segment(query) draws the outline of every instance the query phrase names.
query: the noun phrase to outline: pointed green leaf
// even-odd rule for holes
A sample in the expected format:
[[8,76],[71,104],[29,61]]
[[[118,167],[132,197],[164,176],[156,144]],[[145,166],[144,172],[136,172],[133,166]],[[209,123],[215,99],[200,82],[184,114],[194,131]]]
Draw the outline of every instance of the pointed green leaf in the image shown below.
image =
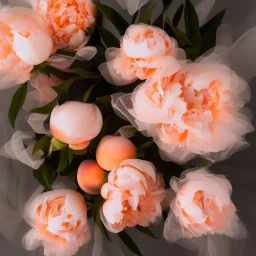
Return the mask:
[[96,220],[95,221],[100,230],[104,235],[107,239],[107,240],[111,242],[111,241],[110,239],[107,231],[101,220],[99,212],[96,216]]
[[168,10],[171,5],[173,1],[174,0],[163,0],[163,13],[164,13]]
[[32,155],[36,154],[39,150],[44,150],[42,151],[47,152],[51,143],[51,138],[46,135],[44,135],[41,139],[36,142],[33,148]]
[[19,86],[18,90],[15,93],[12,98],[11,105],[10,104],[8,115],[9,121],[13,128],[15,125],[15,123],[17,116],[21,109],[25,101],[27,93],[27,82]]
[[147,142],[140,146],[137,150],[137,157],[143,158],[145,157],[145,153],[146,149],[147,149],[153,145],[155,143],[152,141],[148,141],[150,142]]
[[54,87],[53,88],[56,93],[58,93],[58,95],[60,95],[68,91],[70,87],[74,82],[77,79],[74,77],[70,79],[66,81],[65,81],[58,85]]
[[58,167],[57,171],[59,174],[67,168],[69,160],[69,148],[66,146],[65,148],[61,149],[60,154],[59,164]]
[[152,15],[154,9],[156,5],[156,3],[153,3],[149,5],[145,11],[139,18],[139,23],[150,24],[150,19]]
[[199,46],[195,46],[193,47],[184,49],[186,54],[187,59],[189,59],[193,61],[197,59],[200,55],[200,48]]
[[106,96],[96,98],[95,104],[98,105],[107,105],[111,103],[111,95],[104,95]]
[[42,107],[32,109],[31,112],[35,113],[44,114],[50,114],[57,104],[58,104],[59,96],[57,96],[53,101]]
[[88,150],[88,148],[86,148],[82,150],[73,150],[73,154],[76,155],[80,156],[83,155],[87,154]]
[[80,68],[73,68],[75,69],[70,69],[71,72],[80,76],[84,78],[88,78],[95,79],[101,78],[101,74],[98,72],[93,72]]
[[69,161],[69,165],[71,165],[73,158],[73,150],[69,148],[68,157]]
[[174,26],[171,22],[169,18],[167,16],[166,22],[169,26],[173,32],[174,32],[178,39],[182,40],[185,43],[190,46],[192,46],[192,42],[190,40],[182,31],[175,27]]
[[205,24],[200,28],[202,38],[206,38],[212,31],[217,31],[218,27],[220,26],[225,15],[226,9],[225,9],[216,15]]
[[199,168],[202,168],[209,164],[209,161],[206,161],[202,163],[199,165]]
[[139,256],[142,256],[142,254],[137,246],[130,236],[124,231],[123,231],[119,233],[118,234],[120,238],[127,247],[127,248],[134,253]]
[[160,239],[154,235],[150,230],[149,228],[145,227],[143,227],[138,225],[134,227],[136,228],[136,229],[141,232],[147,235],[152,238],[156,239]]
[[50,166],[49,166],[44,162],[40,167],[40,168],[34,171],[34,176],[43,187],[48,191],[49,191],[53,190],[51,186],[56,177],[56,171],[52,170]]
[[100,3],[94,1],[94,3],[100,12],[113,24],[121,36],[123,36],[124,35],[126,30],[129,26],[128,22],[123,18],[120,14],[110,7]]
[[62,142],[56,138],[54,136],[51,140],[50,148],[49,151],[49,155],[54,151],[58,151],[66,147],[67,145],[67,144]]
[[186,0],[185,5],[185,12],[184,17],[185,15],[185,22],[186,32],[188,36],[194,45],[201,45],[201,36],[199,22],[198,16],[196,12],[194,7],[190,1],[191,0]]
[[173,18],[173,25],[174,27],[178,27],[178,23],[179,24],[183,11],[184,5],[183,2],[177,10]]
[[101,37],[103,41],[108,48],[112,47],[116,47],[116,48],[120,47],[120,41],[109,31],[97,25],[97,27],[99,34]]
[[32,69],[30,73],[32,74],[38,72],[39,70],[39,72],[43,70],[49,63],[48,62],[44,62],[38,65],[35,65],[33,69]]

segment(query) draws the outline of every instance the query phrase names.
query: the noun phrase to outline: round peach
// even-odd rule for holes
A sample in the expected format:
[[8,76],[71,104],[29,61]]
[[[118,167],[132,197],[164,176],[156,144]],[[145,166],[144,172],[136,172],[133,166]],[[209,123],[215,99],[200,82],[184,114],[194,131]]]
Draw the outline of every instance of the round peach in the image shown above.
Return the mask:
[[126,138],[125,138],[121,136],[104,136],[101,140],[97,148],[96,153],[96,158],[99,165],[104,169],[108,171],[111,171],[122,162],[125,160],[130,159],[136,158],[136,148],[132,142]]
[[62,142],[69,144],[70,148],[77,150],[82,150],[86,148],[89,144],[91,140],[97,136],[100,132],[102,127],[103,122],[101,113],[99,109],[96,105],[90,104],[80,103],[82,102],[71,101],[73,102],[67,102],[60,106],[55,107],[51,114],[50,123],[50,128],[52,135]]
[[105,174],[103,169],[98,165],[96,161],[92,160],[84,160],[80,165],[78,169],[77,178],[78,183],[81,189],[87,193],[92,195],[96,195],[101,193],[101,189],[103,185],[107,182],[107,179],[105,178]]

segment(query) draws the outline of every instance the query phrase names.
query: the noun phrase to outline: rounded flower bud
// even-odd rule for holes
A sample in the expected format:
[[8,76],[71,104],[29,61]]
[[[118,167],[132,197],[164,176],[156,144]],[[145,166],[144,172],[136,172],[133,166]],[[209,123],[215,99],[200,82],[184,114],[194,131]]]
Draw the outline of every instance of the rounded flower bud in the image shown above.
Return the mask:
[[109,136],[104,136],[97,147],[96,156],[97,161],[102,168],[108,171],[111,171],[123,161],[129,159],[136,158],[136,148],[133,143],[129,140],[123,137],[119,136],[111,136],[107,135]]
[[101,189],[104,184],[106,183],[104,170],[98,165],[96,161],[92,160],[85,160],[87,161],[83,161],[79,167],[77,175],[77,180],[79,185],[82,190],[89,194],[94,195],[100,194]]
[[74,102],[67,102],[60,106],[56,106],[52,112],[50,120],[50,128],[52,135],[61,141],[68,144],[71,149],[78,150],[82,150],[86,148],[89,144],[91,140],[97,136],[100,132],[102,127],[103,122],[101,113],[99,109],[96,105],[90,104],[86,104],[79,102],[72,101]]

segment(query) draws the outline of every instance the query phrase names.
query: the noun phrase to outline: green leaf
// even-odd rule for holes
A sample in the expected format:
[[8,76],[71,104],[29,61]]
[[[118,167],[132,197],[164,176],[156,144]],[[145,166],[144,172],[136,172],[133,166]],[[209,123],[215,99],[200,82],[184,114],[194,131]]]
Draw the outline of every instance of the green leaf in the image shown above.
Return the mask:
[[98,105],[107,105],[111,103],[111,95],[104,95],[106,96],[96,98],[95,104]]
[[123,242],[130,250],[131,251],[137,255],[140,256],[142,256],[142,254],[137,246],[130,236],[124,231],[120,232],[118,234],[120,238]]
[[173,25],[168,17],[167,16],[166,22],[170,27],[173,32],[174,32],[178,39],[182,40],[185,43],[190,46],[192,46],[192,43],[188,37],[180,30]]
[[178,23],[179,24],[183,11],[184,5],[183,2],[177,10],[173,18],[173,25],[174,27],[178,27]]
[[163,0],[163,13],[164,13],[168,10],[171,5],[173,1],[174,0]]
[[225,9],[216,15],[205,24],[200,28],[202,38],[204,38],[208,36],[212,31],[216,31],[221,24],[226,12],[226,9]]
[[111,241],[110,239],[107,231],[101,220],[100,215],[101,214],[97,214],[96,216],[96,220],[95,221],[100,230],[105,236],[107,239],[107,240],[111,242]]
[[150,142],[147,142],[140,146],[137,150],[137,157],[143,158],[145,157],[145,153],[146,149],[147,149],[153,145],[155,143],[152,141],[148,141]]
[[156,3],[152,3],[152,4],[148,6],[144,13],[139,18],[139,23],[150,24],[150,19],[152,15],[154,9],[156,5]]
[[71,165],[73,158],[73,150],[69,148],[68,156],[69,164],[70,165]]
[[38,71],[42,71],[49,63],[48,62],[44,62],[38,65],[35,65],[33,69],[32,69],[30,73],[32,74],[38,72]]
[[59,96],[57,96],[53,101],[42,107],[32,109],[31,112],[35,113],[44,114],[50,114],[56,105],[58,104]]
[[56,177],[56,172],[55,172],[45,163],[43,163],[40,167],[40,168],[34,171],[34,176],[43,187],[48,191],[49,191],[53,190],[51,186],[51,185]]
[[33,148],[32,155],[36,154],[39,150],[44,150],[42,151],[47,152],[51,143],[51,138],[46,135],[44,135],[41,139],[36,142]]
[[156,239],[160,239],[154,235],[150,230],[149,228],[145,227],[143,227],[138,225],[134,227],[136,228],[136,229],[141,232],[147,235],[152,238]]
[[194,45],[201,45],[201,36],[199,22],[198,16],[196,12],[194,7],[190,1],[191,0],[186,0],[185,7],[185,22],[186,32],[188,36]]
[[78,75],[84,77],[82,78],[86,78],[97,79],[102,77],[100,73],[98,72],[93,72],[80,68],[73,68],[75,69],[70,69],[71,72]]
[[200,55],[200,48],[199,46],[195,46],[193,47],[184,49],[186,54],[187,59],[189,59],[193,61],[197,59]]
[[49,154],[50,154],[54,151],[58,151],[66,147],[67,145],[67,144],[62,142],[56,138],[54,136],[51,140],[51,146],[50,144]]
[[100,3],[94,1],[94,3],[100,12],[113,24],[121,36],[123,36],[124,35],[126,30],[129,26],[128,22],[123,18],[120,14],[110,7]]
[[68,80],[63,82],[57,86],[53,87],[53,90],[60,95],[68,91],[70,87],[74,82],[77,79],[74,77]]
[[91,86],[86,92],[83,98],[83,103],[87,103],[88,100],[94,87],[95,87],[95,84]]
[[97,27],[99,34],[107,47],[107,48],[114,47],[119,48],[120,46],[120,41],[109,31],[97,25],[96,27]]
[[73,154],[76,155],[80,156],[83,155],[87,154],[88,150],[88,148],[86,148],[82,150],[73,150]]
[[18,90],[15,93],[12,98],[11,104],[9,108],[8,116],[10,123],[14,129],[16,119],[18,114],[20,111],[25,101],[27,93],[27,82],[19,86]]
[[202,163],[199,165],[199,168],[202,168],[209,164],[209,161],[206,161]]
[[67,147],[64,147],[62,150],[61,148],[60,155],[59,163],[57,171],[59,174],[67,168],[69,160],[69,147],[65,146]]

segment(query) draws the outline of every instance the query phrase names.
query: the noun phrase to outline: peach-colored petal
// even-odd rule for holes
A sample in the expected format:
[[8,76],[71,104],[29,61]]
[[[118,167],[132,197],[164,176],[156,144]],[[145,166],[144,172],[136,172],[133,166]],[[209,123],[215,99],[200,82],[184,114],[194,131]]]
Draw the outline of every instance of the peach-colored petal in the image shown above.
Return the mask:
[[95,6],[91,0],[86,0],[82,1],[76,0],[40,0],[32,1],[30,0],[31,4],[36,12],[40,15],[43,20],[52,32],[53,39],[56,44],[58,48],[62,48],[77,49],[85,45],[88,41],[90,37],[85,35],[87,34],[85,32],[88,28],[93,26],[95,22],[96,10]]
[[88,147],[90,143],[90,141],[86,141],[78,144],[69,144],[69,147],[74,150],[82,150]]
[[[185,171],[185,177],[181,179],[173,178],[170,182],[170,186],[175,191],[176,196],[171,203],[169,216],[165,224],[164,236],[169,241],[174,241],[182,237],[187,238],[200,237],[203,235],[211,235],[216,234],[227,235],[234,238],[238,236],[239,223],[239,219],[236,213],[236,209],[230,198],[232,189],[230,182],[223,176],[211,174],[207,169],[201,169],[194,171]],[[172,229],[171,227],[176,227]]]
[[126,227],[133,227],[137,225],[146,226],[155,221],[161,214],[161,201],[165,198],[164,185],[156,174],[154,166],[149,162],[136,159],[130,159],[124,161],[111,172],[108,177],[108,183],[103,185],[101,192],[102,197],[106,200],[101,211],[101,218],[107,229],[111,232],[117,233],[121,231]]
[[30,72],[33,68],[33,66],[44,62],[52,52],[53,48],[53,42],[49,31],[47,28],[31,9],[27,8],[17,7],[10,8],[10,7],[0,8],[0,39],[1,43],[0,64],[0,88],[3,89],[11,87],[18,84],[26,82],[30,77]]
[[46,256],[55,255],[62,256],[73,255],[78,251],[79,247],[87,243],[90,239],[90,234],[87,222],[87,208],[83,196],[74,190],[62,189],[44,193],[40,195],[36,194],[30,199],[26,205],[24,218],[32,228],[23,238],[23,245],[28,250],[32,250],[41,244],[44,246],[44,253]]
[[136,24],[129,27],[121,41],[121,48],[119,49],[111,48],[106,51],[106,58],[108,62],[100,65],[99,69],[108,82],[118,85],[125,85],[133,82],[138,79],[145,80],[155,73],[160,72],[163,74],[173,74],[180,68],[180,56],[183,60],[185,56],[177,53],[179,52],[176,41],[168,36],[167,33],[159,28],[143,24]]

